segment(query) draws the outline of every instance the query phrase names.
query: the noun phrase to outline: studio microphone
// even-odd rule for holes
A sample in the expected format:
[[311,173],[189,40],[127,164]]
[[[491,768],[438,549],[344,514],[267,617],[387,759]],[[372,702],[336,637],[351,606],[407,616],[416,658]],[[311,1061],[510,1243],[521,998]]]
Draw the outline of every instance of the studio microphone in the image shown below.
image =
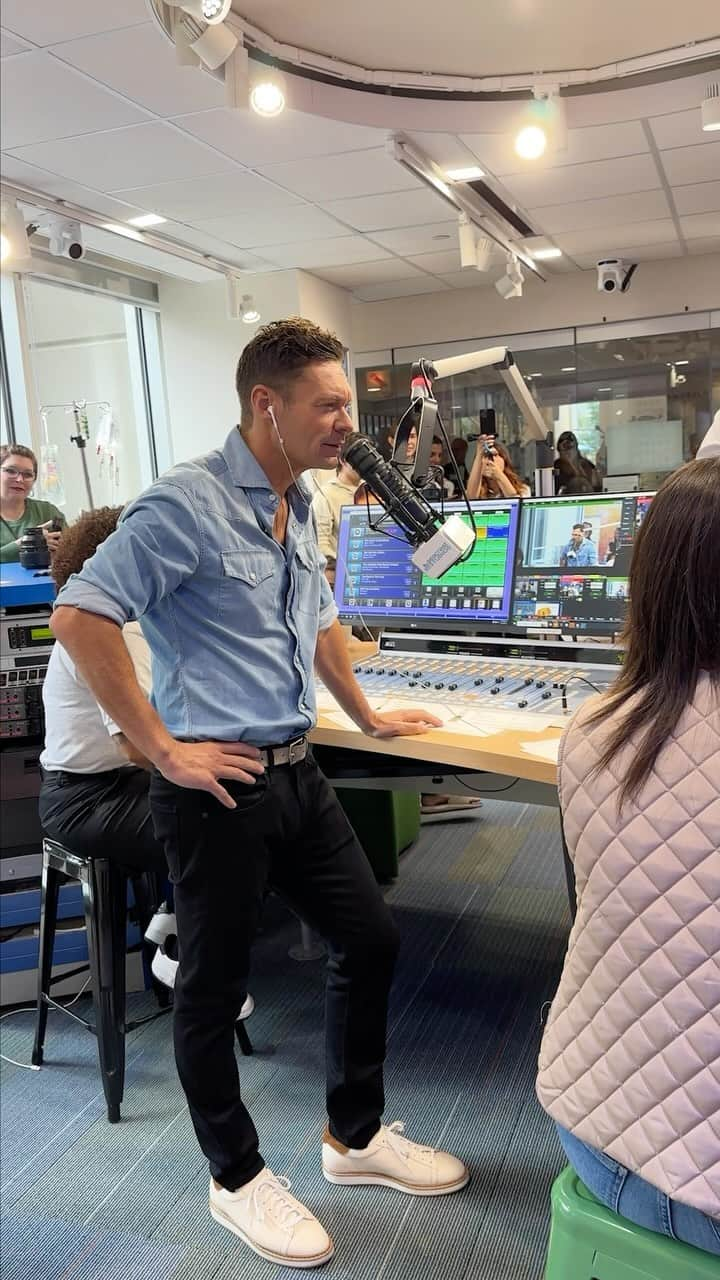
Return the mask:
[[346,448],[344,456],[348,465],[358,473],[385,510],[388,516],[402,528],[410,545],[414,548],[412,562],[426,575],[438,578],[460,560],[474,543],[476,533],[457,515],[452,515],[443,522],[418,489],[404,476],[400,470],[384,460],[370,440],[360,437]]

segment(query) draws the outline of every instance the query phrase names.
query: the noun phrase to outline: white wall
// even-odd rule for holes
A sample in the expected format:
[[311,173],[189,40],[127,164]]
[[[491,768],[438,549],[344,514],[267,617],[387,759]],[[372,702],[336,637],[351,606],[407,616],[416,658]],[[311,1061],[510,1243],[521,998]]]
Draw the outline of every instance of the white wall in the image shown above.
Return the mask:
[[[218,446],[238,419],[238,405],[234,384],[235,370],[240,352],[257,330],[227,316],[225,281],[220,278],[209,284],[193,284],[167,279],[160,282],[161,327],[173,454],[176,463]],[[248,277],[247,286],[264,322],[299,314],[334,331],[346,346],[351,346],[352,324],[349,294],[298,270]]]
[[596,273],[587,271],[549,277],[547,285],[529,278],[522,299],[502,300],[493,287],[463,289],[378,302],[353,305],[352,345],[357,359],[366,351],[379,352],[405,346],[424,348],[424,354],[432,356],[432,346],[449,341],[596,324],[717,308],[720,304],[720,253],[640,264],[630,290],[624,295],[603,295],[596,290]]
[[[236,365],[241,351],[256,331],[254,327],[228,317],[225,280],[219,277],[216,281],[206,284],[191,284],[166,278],[159,285],[162,339],[173,457],[177,463],[219,446],[240,416],[234,382]],[[247,291],[251,293],[265,322],[297,313],[299,304],[296,272],[281,272],[249,278]]]

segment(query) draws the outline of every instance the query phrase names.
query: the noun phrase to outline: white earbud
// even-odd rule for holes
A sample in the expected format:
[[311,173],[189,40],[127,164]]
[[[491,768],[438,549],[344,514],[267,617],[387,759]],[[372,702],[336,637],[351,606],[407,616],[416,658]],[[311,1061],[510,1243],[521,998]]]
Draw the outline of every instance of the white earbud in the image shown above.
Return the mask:
[[270,405],[267,411],[280,444],[282,446],[284,445],[284,441],[280,435],[273,407]]

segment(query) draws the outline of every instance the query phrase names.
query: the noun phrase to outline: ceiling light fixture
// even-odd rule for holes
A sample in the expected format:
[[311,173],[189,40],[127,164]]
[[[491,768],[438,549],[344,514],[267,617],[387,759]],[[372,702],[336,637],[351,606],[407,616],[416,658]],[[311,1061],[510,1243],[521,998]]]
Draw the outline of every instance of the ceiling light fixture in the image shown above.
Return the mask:
[[706,91],[701,110],[702,129],[707,132],[720,130],[720,83],[715,82],[706,85]]
[[141,232],[127,225],[115,223],[103,223],[100,228],[129,239],[139,242],[143,242],[144,238]]
[[492,252],[492,241],[482,235],[479,229],[466,214],[460,213],[458,220],[458,234],[462,269],[470,267],[482,272],[488,271]]
[[249,100],[251,108],[258,114],[267,118],[274,118],[281,114],[286,104],[286,82],[284,74],[274,67],[256,62],[250,71],[249,78]]
[[255,306],[252,295],[245,293],[242,297],[242,311],[241,316],[242,322],[249,325],[258,323],[261,318],[260,313]]
[[180,19],[179,28],[188,47],[204,64],[210,70],[216,70],[224,64],[234,51],[238,43],[238,37],[224,24],[206,25],[187,13]]
[[128,219],[128,224],[134,227],[145,228],[156,226],[165,223],[166,219],[159,215],[152,213],[148,213]]
[[533,90],[533,99],[525,106],[517,120],[514,145],[516,154],[521,158],[527,160],[535,160],[540,158],[550,146],[555,150],[563,150],[567,145],[567,130],[564,103],[560,97],[558,85],[536,85]]
[[522,297],[523,291],[524,276],[519,263],[515,255],[508,255],[506,272],[495,284],[495,289],[505,301],[511,298]]
[[210,25],[215,25],[224,21],[230,12],[232,0],[201,0],[201,10],[204,21]]
[[556,259],[562,256],[562,251],[553,245],[548,247],[535,250],[530,250],[532,257],[537,260],[547,260]]
[[561,372],[565,373],[576,372],[576,366],[567,366],[561,368]]
[[24,216],[14,200],[4,199],[0,203],[0,264],[3,271],[19,271],[28,269],[32,264],[32,258]]
[[482,179],[485,175],[483,170],[477,166],[470,166],[464,168],[450,169],[446,170],[446,176],[449,182],[470,182]]

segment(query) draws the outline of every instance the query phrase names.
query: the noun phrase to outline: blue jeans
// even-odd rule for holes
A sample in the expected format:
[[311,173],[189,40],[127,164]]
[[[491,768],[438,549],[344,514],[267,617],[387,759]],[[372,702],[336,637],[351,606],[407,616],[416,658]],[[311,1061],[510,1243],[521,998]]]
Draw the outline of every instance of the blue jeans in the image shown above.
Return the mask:
[[583,1183],[601,1203],[633,1223],[720,1256],[720,1222],[694,1208],[669,1197],[644,1179],[629,1171],[607,1154],[589,1146],[556,1123],[558,1135],[568,1160]]

